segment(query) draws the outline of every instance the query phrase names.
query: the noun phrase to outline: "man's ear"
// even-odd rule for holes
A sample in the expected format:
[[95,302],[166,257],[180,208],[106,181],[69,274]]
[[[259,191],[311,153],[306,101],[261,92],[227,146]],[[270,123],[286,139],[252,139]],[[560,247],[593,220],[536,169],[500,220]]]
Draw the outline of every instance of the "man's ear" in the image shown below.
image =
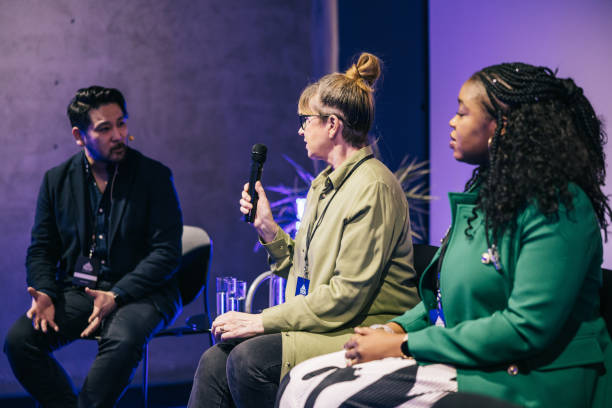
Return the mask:
[[75,126],[75,127],[72,128],[72,134],[75,140],[77,145],[81,146],[85,146],[84,145],[83,135],[79,128]]

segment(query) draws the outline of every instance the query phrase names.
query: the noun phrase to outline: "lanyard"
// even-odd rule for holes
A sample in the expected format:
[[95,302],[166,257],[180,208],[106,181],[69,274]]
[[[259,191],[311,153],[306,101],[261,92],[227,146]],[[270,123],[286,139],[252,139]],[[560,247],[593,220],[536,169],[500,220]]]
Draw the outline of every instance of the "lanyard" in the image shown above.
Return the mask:
[[[96,237],[97,221],[96,223],[97,213],[97,209],[102,208],[100,207],[106,200],[107,204],[106,212],[110,210],[110,204],[112,204],[112,197],[114,185],[118,172],[118,164],[115,164],[111,181],[110,192],[105,191],[100,196],[100,200],[97,199],[98,195],[97,193],[92,195],[90,182],[96,183],[95,177],[91,171],[89,163],[86,157],[84,157],[85,170],[88,180],[86,181],[89,200],[89,209],[94,212],[91,215],[91,225],[92,231],[88,258],[92,259],[97,246]],[[104,198],[110,193],[110,197]],[[110,217],[110,213],[109,215],[105,215],[105,217]],[[104,225],[108,228],[105,221]],[[108,236],[108,231],[106,231],[106,235]],[[111,222],[109,218],[107,222]],[[97,189],[97,186],[93,188]]]
[[355,165],[350,171],[347,175],[338,186],[332,196],[327,203],[322,212],[309,226],[307,233],[306,240],[306,245],[304,267],[304,274],[306,279],[308,279],[308,254],[310,245],[313,238],[321,223],[330,204],[340,189],[357,168],[366,161],[374,157],[372,154],[370,154],[359,161]]

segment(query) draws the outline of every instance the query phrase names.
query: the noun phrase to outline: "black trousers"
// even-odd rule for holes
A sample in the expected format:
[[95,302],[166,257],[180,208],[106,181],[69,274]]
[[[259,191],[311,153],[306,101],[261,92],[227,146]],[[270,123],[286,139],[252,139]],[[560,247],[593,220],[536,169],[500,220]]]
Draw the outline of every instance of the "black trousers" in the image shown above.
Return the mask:
[[60,407],[64,408],[81,407],[113,407],[131,380],[142,357],[144,346],[156,332],[164,328],[164,318],[151,302],[144,300],[128,303],[105,318],[99,331],[98,352],[78,396],[70,378],[51,353],[56,350],[65,346],[76,340],[87,325],[87,320],[93,309],[93,299],[79,288],[68,288],[55,300],[55,321],[60,329],[57,333],[50,328],[46,334],[33,328],[32,321],[23,314],[8,332],[5,342],[4,349],[14,374],[26,390],[44,407]]
[[193,385],[188,404],[188,408],[219,407],[273,407],[280,379],[282,356],[282,342],[281,333],[258,336],[244,340],[230,341],[219,343],[207,350],[202,356],[195,374]]

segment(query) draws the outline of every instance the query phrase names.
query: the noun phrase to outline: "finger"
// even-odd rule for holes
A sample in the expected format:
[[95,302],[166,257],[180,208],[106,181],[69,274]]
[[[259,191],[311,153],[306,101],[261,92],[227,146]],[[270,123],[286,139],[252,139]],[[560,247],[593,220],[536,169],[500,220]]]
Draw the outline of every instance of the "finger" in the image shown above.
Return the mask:
[[347,365],[350,365],[348,366],[355,364],[359,362],[359,356],[356,352],[352,351],[345,353],[345,358],[347,361]]
[[239,332],[234,331],[230,330],[231,331],[225,331],[221,336],[221,340],[224,341],[242,337]]
[[27,318],[32,319],[32,318],[34,314],[34,309],[32,306],[26,313]]
[[372,333],[373,330],[367,327],[355,327],[354,331],[355,331],[356,334],[362,335],[366,335]]
[[99,319],[97,318],[95,318],[86,328],[81,334],[81,336],[82,338],[87,337],[97,329],[99,324]]
[[222,317],[223,315],[219,316],[213,321],[211,328],[215,329],[216,328],[219,326],[224,324]]
[[252,205],[251,203],[246,201],[242,199],[241,201],[240,199],[240,210],[243,212],[247,212],[251,210],[253,206]]
[[29,287],[28,286],[27,291],[30,295],[32,298],[37,299],[38,297],[38,291],[36,291],[33,287]]
[[248,193],[247,191],[243,191],[241,197],[241,199],[248,203],[252,202],[251,201],[251,197]]
[[55,332],[59,332],[59,328],[57,324],[52,320],[48,320],[47,322]]
[[41,322],[41,329],[43,333],[47,333],[47,321],[44,319],[42,319]]
[[263,186],[260,181],[257,181],[255,185],[255,189],[259,196],[259,199],[264,198],[262,199],[267,199],[266,196]]
[[95,298],[98,294],[99,291],[90,289],[89,287],[85,287],[85,292],[90,296]]
[[88,319],[88,323],[91,323],[94,319],[98,318],[100,313],[100,309],[98,307],[94,307],[94,308],[92,313]]
[[39,330],[40,326],[40,319],[37,314],[34,318],[33,323],[34,328],[35,330]]
[[248,182],[244,184],[243,191],[247,192],[248,190],[249,184]]

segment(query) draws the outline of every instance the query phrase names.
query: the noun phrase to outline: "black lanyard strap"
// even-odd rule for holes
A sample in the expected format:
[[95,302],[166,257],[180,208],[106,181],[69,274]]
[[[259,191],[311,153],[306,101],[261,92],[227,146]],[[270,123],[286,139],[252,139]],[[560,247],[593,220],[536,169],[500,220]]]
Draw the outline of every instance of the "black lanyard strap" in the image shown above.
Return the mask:
[[307,279],[308,277],[308,253],[311,242],[322,221],[329,206],[333,199],[336,195],[340,189],[358,167],[368,160],[374,158],[374,155],[370,154],[359,161],[353,166],[347,175],[338,186],[335,190],[334,193],[325,206],[320,216],[319,216],[310,224],[307,232],[306,241],[305,261],[304,266],[304,274]]

